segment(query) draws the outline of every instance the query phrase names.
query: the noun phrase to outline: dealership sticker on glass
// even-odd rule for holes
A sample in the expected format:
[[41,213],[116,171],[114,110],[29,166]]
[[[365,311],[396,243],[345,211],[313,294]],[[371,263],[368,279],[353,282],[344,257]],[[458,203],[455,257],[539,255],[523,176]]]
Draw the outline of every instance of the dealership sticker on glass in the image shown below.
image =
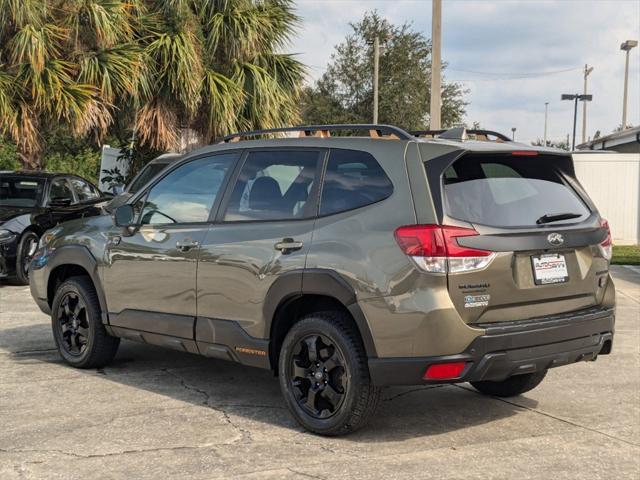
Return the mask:
[[558,254],[542,254],[544,255],[533,256],[531,257],[534,275],[535,285],[555,284],[567,282],[569,279],[566,261],[564,255]]

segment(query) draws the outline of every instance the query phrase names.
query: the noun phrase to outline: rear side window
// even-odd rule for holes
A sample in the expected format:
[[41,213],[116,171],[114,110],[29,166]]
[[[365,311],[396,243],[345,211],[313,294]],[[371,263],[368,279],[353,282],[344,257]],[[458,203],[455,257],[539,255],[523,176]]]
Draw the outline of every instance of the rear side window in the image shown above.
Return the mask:
[[590,215],[590,211],[577,194],[564,180],[561,172],[550,156],[527,157],[490,155],[467,155],[454,163],[443,175],[445,203],[447,214],[453,218],[473,223],[501,227],[533,226],[542,216],[569,213],[577,217],[553,222],[554,224],[573,223],[583,220]]
[[393,185],[381,167],[372,155],[366,152],[340,149],[331,150],[327,168],[322,193],[320,215],[327,215],[354,209],[380,201],[390,196],[393,191]]
[[224,220],[229,221],[276,220],[287,220],[307,217],[311,214],[310,209],[312,203],[310,194],[315,183],[320,151],[287,151],[270,150],[249,152],[235,185]]

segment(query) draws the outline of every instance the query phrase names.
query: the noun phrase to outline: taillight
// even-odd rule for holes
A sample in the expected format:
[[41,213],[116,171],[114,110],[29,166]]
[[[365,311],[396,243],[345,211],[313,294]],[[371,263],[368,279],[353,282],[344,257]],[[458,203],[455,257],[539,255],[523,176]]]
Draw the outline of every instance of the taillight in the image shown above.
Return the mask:
[[603,257],[607,259],[607,260],[611,260],[612,256],[612,240],[610,228],[607,219],[600,219],[600,227],[606,229],[607,233],[606,238],[600,243],[600,247]]
[[491,262],[495,255],[493,252],[465,247],[458,243],[457,238],[479,235],[474,229],[461,227],[432,225],[410,225],[399,227],[394,233],[397,243],[406,255],[410,256],[422,270],[432,273],[457,273],[478,270],[486,267]]

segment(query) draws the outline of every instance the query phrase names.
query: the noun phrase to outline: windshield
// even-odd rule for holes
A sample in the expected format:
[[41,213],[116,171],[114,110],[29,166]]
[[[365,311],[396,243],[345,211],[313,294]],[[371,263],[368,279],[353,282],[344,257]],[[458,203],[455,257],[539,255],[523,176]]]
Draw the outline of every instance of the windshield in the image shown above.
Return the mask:
[[444,194],[447,213],[453,218],[473,223],[498,227],[513,227],[530,226],[552,221],[556,224],[581,222],[590,215],[590,211],[570,185],[567,184],[551,156],[522,157],[510,155],[467,155],[454,163],[444,174]]
[[165,168],[169,165],[166,163],[150,163],[145,165],[138,175],[133,181],[129,187],[128,192],[132,194],[136,193],[139,190],[148,182]]
[[0,206],[21,207],[35,207],[41,199],[44,186],[43,179],[36,179],[28,177],[15,177],[0,175]]

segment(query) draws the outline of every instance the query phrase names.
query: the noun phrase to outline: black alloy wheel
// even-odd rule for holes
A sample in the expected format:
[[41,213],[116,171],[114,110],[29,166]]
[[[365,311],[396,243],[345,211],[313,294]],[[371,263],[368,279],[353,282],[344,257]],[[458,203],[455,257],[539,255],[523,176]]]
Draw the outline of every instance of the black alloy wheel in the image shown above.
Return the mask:
[[87,313],[87,307],[80,295],[74,292],[66,292],[61,301],[57,320],[59,325],[62,341],[62,346],[69,355],[79,356],[83,354],[87,347],[89,339],[89,327]]
[[297,393],[297,401],[301,408],[311,416],[320,419],[329,418],[339,410],[344,400],[348,387],[348,380],[345,374],[345,357],[338,347],[324,335],[317,334],[307,336],[300,340],[294,350],[294,354],[291,359],[289,378],[292,386]]

